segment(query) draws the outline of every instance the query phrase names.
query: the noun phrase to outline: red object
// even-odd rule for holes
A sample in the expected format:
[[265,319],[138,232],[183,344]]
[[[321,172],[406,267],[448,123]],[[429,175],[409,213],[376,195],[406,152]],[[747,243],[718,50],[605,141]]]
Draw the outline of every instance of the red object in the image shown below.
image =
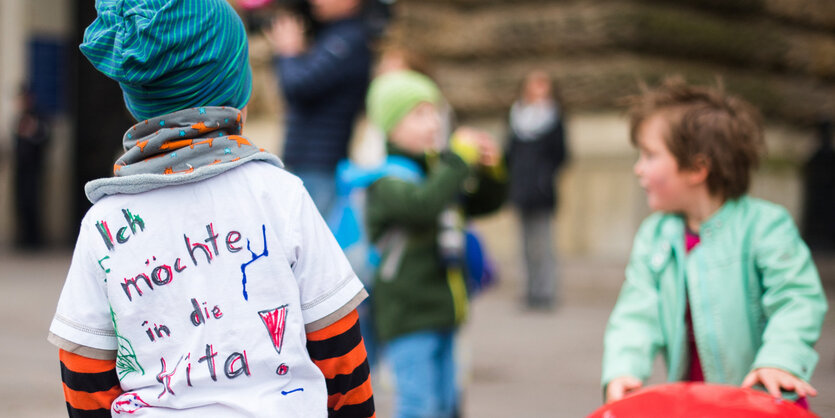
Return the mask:
[[260,8],[272,3],[273,0],[237,0],[237,4],[241,7],[246,10],[252,10]]
[[698,383],[681,382],[651,386],[633,393],[618,401],[603,406],[590,414],[587,418],[628,418],[632,417],[649,418],[673,418],[677,417],[698,418],[813,418],[818,416],[788,401],[774,398],[764,392],[732,386]]

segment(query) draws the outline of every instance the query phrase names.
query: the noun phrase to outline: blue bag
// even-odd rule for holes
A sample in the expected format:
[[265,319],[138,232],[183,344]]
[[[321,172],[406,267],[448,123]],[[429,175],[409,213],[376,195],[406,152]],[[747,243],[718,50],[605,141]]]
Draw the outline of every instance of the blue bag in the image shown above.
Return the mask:
[[495,271],[493,264],[475,232],[471,229],[465,229],[465,236],[466,241],[465,248],[465,260],[467,272],[467,279],[468,293],[471,298],[475,296],[482,291],[493,285],[496,279]]

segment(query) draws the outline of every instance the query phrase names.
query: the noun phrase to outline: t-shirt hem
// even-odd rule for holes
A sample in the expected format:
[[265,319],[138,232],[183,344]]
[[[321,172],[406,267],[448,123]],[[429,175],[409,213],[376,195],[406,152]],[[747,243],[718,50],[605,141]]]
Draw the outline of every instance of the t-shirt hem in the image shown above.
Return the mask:
[[308,333],[317,331],[327,327],[336,322],[357,308],[362,301],[368,297],[368,293],[365,289],[361,289],[361,291],[354,296],[349,302],[331,314],[323,318],[308,324],[305,327],[305,331]]
[[104,350],[88,347],[69,341],[50,332],[47,337],[48,341],[60,349],[75,354],[88,358],[103,360],[115,360],[117,357],[117,350]]
[[118,348],[117,339],[114,331],[110,330],[101,330],[83,326],[56,314],[49,329],[50,333],[65,340],[83,346],[103,350],[115,350]]
[[306,328],[310,325],[338,311],[342,308],[350,303],[359,293],[364,291],[364,287],[359,279],[356,275],[352,274],[342,282],[338,284],[334,289],[324,295],[317,298],[314,301],[302,304],[301,308],[304,321]]

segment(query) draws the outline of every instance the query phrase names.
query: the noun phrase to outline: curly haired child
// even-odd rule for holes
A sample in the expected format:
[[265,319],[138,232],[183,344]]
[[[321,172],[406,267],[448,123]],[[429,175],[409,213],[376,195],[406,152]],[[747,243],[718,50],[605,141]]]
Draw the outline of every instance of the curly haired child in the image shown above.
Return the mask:
[[656,88],[630,99],[631,139],[640,152],[634,171],[647,195],[648,205],[655,212],[643,222],[635,238],[625,280],[605,333],[602,384],[608,401],[614,401],[639,388],[650,375],[654,357],[663,353],[669,381],[701,381],[750,387],[760,383],[772,396],[781,397],[781,390],[793,392],[802,399],[817,393],[808,382],[819,358],[813,347],[819,337],[827,302],[809,251],[785,208],[747,195],[753,168],[757,166],[764,139],[759,115],[751,105],[718,89],[688,85],[679,79],[669,79]]

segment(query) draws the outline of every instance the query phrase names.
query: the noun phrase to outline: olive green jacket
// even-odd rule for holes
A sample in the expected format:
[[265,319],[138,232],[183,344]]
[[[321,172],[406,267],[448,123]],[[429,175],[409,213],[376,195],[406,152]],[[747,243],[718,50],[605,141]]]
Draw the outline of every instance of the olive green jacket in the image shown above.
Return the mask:
[[500,207],[506,195],[506,180],[489,172],[470,168],[455,154],[443,152],[429,165],[425,159],[404,155],[417,161],[426,171],[426,178],[417,184],[391,176],[382,178],[371,185],[367,193],[366,222],[372,242],[377,242],[384,234],[395,229],[404,234],[405,246],[391,275],[383,278],[381,273],[393,251],[382,248],[381,267],[375,276],[372,297],[376,327],[381,341],[386,341],[401,335],[418,331],[452,329],[466,317],[467,305],[466,287],[460,277],[449,277],[438,248],[439,214],[452,205],[458,205],[465,215],[472,216],[488,213]]
[[685,254],[683,217],[677,215],[656,213],[643,222],[636,236],[622,289],[605,331],[602,382],[604,387],[613,378],[628,375],[644,380],[650,376],[654,357],[660,352],[664,355],[668,381],[681,381],[686,375],[689,363],[685,319],[686,297],[689,301],[696,343],[705,379],[709,382],[739,385],[751,370],[761,367],[780,368],[808,382],[819,358],[813,347],[819,337],[827,306],[826,298],[808,248],[802,240],[789,214],[780,206],[750,197],[743,197],[726,202],[700,229],[700,242],[689,254]]

